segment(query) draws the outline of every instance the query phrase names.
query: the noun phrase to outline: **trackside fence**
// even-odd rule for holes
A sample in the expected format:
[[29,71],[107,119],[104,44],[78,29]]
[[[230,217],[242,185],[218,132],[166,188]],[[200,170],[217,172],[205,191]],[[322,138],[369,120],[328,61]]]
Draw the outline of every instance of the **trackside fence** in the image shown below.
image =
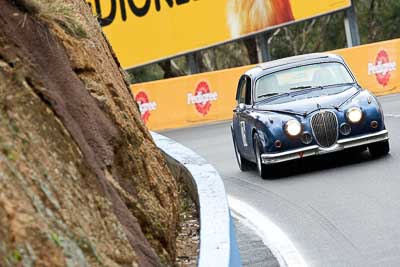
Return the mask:
[[[243,67],[235,68],[158,81],[131,85],[131,88],[140,107],[143,119],[150,129],[157,130],[184,127],[230,119],[235,105],[235,96],[237,84],[240,76],[247,70],[254,66],[245,66]],[[356,47],[330,51],[343,56],[355,75],[359,83],[365,88],[377,95],[385,95],[400,92],[400,74],[399,70],[400,58],[400,38],[388,41],[375,43]]]

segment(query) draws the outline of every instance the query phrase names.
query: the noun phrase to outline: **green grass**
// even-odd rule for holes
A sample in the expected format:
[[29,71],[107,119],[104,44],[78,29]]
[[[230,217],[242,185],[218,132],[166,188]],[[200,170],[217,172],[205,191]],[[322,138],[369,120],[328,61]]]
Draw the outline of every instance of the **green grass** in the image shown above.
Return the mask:
[[67,3],[59,1],[51,0],[15,0],[19,9],[27,13],[35,16],[45,21],[54,21],[63,28],[66,33],[73,36],[77,38],[86,38],[88,37],[87,33],[83,27],[78,21],[78,18],[71,5]]
[[11,251],[9,255],[6,258],[6,262],[7,262],[12,266],[17,264],[21,262],[23,258],[22,255],[18,249],[14,249],[16,250]]
[[61,247],[61,237],[56,233],[52,233],[50,234],[50,238],[57,246]]
[[65,3],[59,3],[53,0],[47,1],[49,0],[40,0],[42,3],[42,8],[41,15],[56,22],[69,34],[75,37],[80,38],[87,38],[87,34],[83,27],[77,20],[77,18],[72,7]]

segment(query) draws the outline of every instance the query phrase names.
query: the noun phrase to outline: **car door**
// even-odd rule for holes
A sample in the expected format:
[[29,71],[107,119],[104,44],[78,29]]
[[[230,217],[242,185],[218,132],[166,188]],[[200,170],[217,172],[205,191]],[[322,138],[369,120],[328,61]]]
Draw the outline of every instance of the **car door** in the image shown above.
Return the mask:
[[234,111],[234,115],[233,124],[234,132],[236,143],[240,153],[248,159],[252,157],[253,150],[251,146],[252,142],[251,129],[250,123],[252,120],[250,116],[251,106],[251,79],[248,75],[243,75],[239,81],[236,97],[237,106]]

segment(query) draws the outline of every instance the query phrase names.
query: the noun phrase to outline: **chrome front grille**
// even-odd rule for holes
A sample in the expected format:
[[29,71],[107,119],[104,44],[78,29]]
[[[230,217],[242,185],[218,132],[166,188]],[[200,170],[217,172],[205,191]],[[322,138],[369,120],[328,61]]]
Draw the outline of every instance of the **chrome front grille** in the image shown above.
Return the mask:
[[333,145],[337,141],[338,137],[338,122],[335,113],[328,111],[321,111],[312,116],[311,120],[311,124],[314,136],[318,144],[323,147],[329,147]]

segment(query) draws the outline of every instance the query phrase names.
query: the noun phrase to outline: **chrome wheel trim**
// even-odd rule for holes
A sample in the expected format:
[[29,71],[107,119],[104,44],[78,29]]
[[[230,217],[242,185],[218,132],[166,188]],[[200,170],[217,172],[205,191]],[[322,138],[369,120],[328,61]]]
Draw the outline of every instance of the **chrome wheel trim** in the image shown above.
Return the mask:
[[234,146],[236,157],[239,167],[243,166],[242,165],[241,158],[241,156],[239,152],[235,141],[234,142]]
[[257,167],[259,175],[263,174],[262,173],[262,167],[260,151],[259,147],[258,140],[259,139],[255,138],[255,145],[256,155]]

